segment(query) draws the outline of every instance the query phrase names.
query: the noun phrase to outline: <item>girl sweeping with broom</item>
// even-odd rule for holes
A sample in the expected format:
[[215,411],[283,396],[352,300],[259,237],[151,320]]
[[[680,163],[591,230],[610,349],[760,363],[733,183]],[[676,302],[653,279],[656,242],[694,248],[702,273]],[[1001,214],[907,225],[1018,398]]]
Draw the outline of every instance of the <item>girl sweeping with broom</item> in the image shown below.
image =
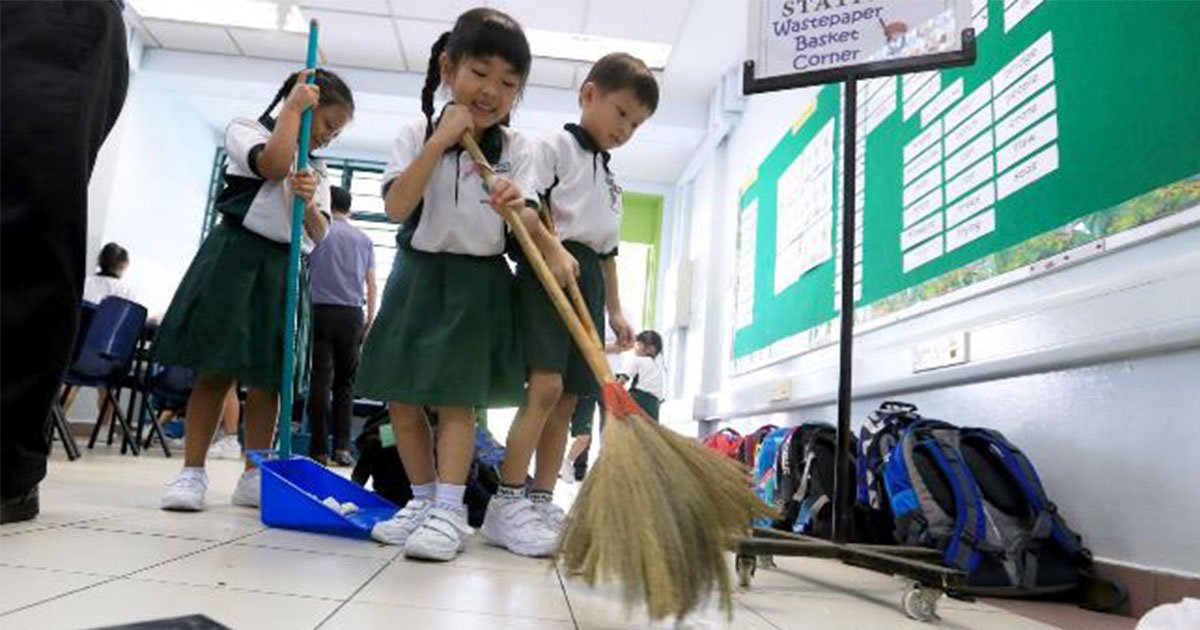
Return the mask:
[[[463,500],[474,444],[473,407],[514,406],[520,402],[525,378],[516,331],[511,273],[503,257],[506,241],[504,222],[490,209],[537,202],[521,198],[520,190],[534,191],[532,143],[504,126],[530,71],[531,53],[520,24],[498,10],[479,8],[460,15],[452,31],[442,35],[432,48],[422,101],[425,120],[401,128],[384,176],[385,206],[389,218],[400,223],[397,260],[387,284],[378,316],[365,344],[358,381],[359,393],[388,401],[398,452],[412,484],[413,498],[394,518],[377,524],[371,533],[376,540],[404,547],[407,557],[451,561],[464,547],[468,528]],[[485,193],[479,168],[459,145],[465,133],[477,141],[496,170],[522,184],[517,187],[502,177]],[[566,281],[570,258],[553,252],[555,241],[546,233],[539,233]],[[435,407],[439,418],[435,448],[421,406]],[[434,95],[440,84],[449,88],[451,100],[434,119]]]
[[[531,234],[529,215],[499,204],[500,211],[553,306],[601,387],[608,422],[604,432],[606,448],[579,494],[565,525],[557,556],[569,574],[582,576],[589,585],[606,579],[619,582],[627,605],[643,600],[652,619],[687,616],[716,591],[723,610],[732,611],[731,583],[726,552],[731,550],[737,537],[748,533],[751,518],[775,514],[750,491],[748,471],[691,439],[654,423],[616,380],[604,357],[599,334],[586,299],[573,277],[566,278],[565,291],[540,250],[546,249]],[[498,184],[491,163],[468,134],[461,138],[486,179]]]
[[[194,511],[203,509],[207,483],[204,461],[227,393],[236,381],[247,386],[245,446],[247,450],[270,448],[278,413],[287,271],[293,195],[305,200],[303,252],[308,253],[327,231],[330,211],[328,184],[323,163],[314,157],[307,171],[294,172],[302,112],[313,108],[312,143],[315,150],[328,145],[351,119],[355,106],[350,88],[334,73],[315,69],[315,84],[305,84],[309,70],[290,75],[259,120],[235,119],[226,130],[225,147],[228,157],[224,186],[215,205],[223,218],[201,245],[164,316],[154,344],[154,360],[162,364],[192,368],[197,376],[186,409],[185,461],[182,471],[171,481],[160,505],[165,510]],[[260,472],[248,462],[231,499],[235,505],[258,507],[260,502]],[[304,300],[299,311],[302,348],[307,346],[309,304]],[[304,370],[308,361],[300,360],[296,365]]]

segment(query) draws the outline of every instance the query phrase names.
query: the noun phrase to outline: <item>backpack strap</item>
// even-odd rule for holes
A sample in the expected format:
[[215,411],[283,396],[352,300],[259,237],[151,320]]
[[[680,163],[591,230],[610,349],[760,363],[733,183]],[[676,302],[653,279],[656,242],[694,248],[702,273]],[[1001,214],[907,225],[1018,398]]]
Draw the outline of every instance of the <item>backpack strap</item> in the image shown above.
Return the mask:
[[975,434],[985,439],[995,448],[1001,459],[1017,481],[1035,513],[1035,524],[1030,537],[1036,540],[1051,537],[1070,555],[1082,554],[1079,535],[1068,527],[1058,512],[1057,507],[1047,496],[1036,470],[1023,452],[1011,443],[998,431],[980,428],[970,430]]
[[[975,569],[980,560],[978,549],[986,534],[986,521],[978,488],[955,444],[956,429],[941,422],[922,422],[909,428],[899,446],[918,511],[914,512],[919,527],[924,530],[917,533],[945,539],[944,560],[947,565],[969,572]],[[954,515],[947,514],[936,501],[916,466],[914,454],[918,447],[928,452],[949,481],[957,510]]]

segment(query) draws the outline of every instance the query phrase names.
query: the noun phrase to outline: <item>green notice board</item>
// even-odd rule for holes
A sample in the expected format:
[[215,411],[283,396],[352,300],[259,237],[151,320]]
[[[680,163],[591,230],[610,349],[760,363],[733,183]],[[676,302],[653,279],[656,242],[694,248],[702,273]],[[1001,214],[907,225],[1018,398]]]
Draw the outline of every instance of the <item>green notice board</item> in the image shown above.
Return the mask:
[[[896,311],[1108,235],[1200,204],[1200,2],[1071,2],[1051,0],[975,0],[978,60],[973,67],[862,81],[858,89],[858,214],[856,297],[858,319]],[[840,280],[841,130],[842,86],[824,86],[758,167],[740,195],[737,305],[733,357],[740,371],[796,353],[830,335],[837,312]]]

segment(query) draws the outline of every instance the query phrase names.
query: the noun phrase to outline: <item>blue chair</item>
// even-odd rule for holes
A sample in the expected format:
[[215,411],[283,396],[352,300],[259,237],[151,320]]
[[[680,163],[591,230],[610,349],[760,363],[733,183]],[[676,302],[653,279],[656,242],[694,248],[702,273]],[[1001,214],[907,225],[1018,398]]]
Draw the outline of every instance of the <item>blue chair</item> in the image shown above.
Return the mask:
[[191,392],[195,376],[193,371],[187,368],[178,366],[168,366],[152,362],[148,368],[145,381],[145,387],[138,416],[137,435],[140,442],[145,425],[149,423],[150,431],[142,444],[142,449],[150,448],[154,438],[158,437],[165,456],[171,457],[170,448],[157,420],[159,407],[165,403],[178,407],[185,405]]
[[117,391],[127,382],[134,355],[147,315],[146,309],[137,303],[118,297],[108,297],[97,308],[78,349],[78,353],[64,377],[63,381],[69,388],[80,387],[104,388],[100,414],[90,437],[88,448],[93,448],[101,427],[101,421],[110,407],[122,433],[122,453],[127,447],[136,456],[139,451],[138,444],[127,417],[121,410],[117,398]]

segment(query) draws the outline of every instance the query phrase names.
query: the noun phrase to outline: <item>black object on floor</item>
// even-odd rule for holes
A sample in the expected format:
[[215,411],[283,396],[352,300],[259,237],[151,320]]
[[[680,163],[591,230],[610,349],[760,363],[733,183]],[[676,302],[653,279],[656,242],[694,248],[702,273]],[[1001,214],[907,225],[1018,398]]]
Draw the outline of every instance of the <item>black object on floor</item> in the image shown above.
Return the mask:
[[94,630],[233,630],[203,615],[191,615],[189,616],[169,618],[100,628]]
[[31,490],[17,496],[0,500],[0,524],[14,523],[31,520],[39,514],[39,498],[38,487],[34,486]]

